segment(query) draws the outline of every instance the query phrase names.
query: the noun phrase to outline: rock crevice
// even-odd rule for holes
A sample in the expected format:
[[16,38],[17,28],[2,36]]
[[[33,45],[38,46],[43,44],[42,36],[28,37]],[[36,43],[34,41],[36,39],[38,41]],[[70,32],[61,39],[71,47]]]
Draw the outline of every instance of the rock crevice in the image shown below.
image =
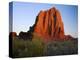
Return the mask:
[[32,28],[33,28],[33,32],[35,33],[42,38],[46,40],[47,39],[51,40],[57,38],[63,39],[64,37],[64,26],[61,16],[60,12],[54,7],[50,9],[45,11],[40,11],[40,12],[36,18],[36,21]]

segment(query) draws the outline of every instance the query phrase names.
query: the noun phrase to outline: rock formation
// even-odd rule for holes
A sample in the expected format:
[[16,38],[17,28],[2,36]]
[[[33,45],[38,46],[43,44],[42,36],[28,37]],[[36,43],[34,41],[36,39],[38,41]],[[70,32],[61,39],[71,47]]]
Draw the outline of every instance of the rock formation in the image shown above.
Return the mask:
[[69,35],[65,35],[64,30],[64,26],[61,16],[60,12],[54,7],[52,8],[44,11],[40,11],[36,18],[36,20],[33,26],[31,27],[30,28],[28,32],[23,32],[21,31],[18,36],[17,36],[16,32],[11,32],[9,35],[10,39],[12,39],[12,37],[19,37],[20,39],[27,40],[33,40],[31,39],[35,37],[33,36],[37,36],[41,38],[46,41],[57,40],[68,40],[73,39],[73,37]]
[[64,26],[61,16],[60,12],[55,8],[54,7],[50,9],[45,11],[40,11],[40,12],[37,17],[36,20],[36,21],[32,28],[33,28],[33,32],[35,33],[42,38],[46,40],[51,40],[59,38],[59,39],[63,39],[64,37]]
[[9,36],[14,37],[18,36],[17,35],[17,33],[15,32],[11,32],[10,31]]
[[8,44],[12,44],[12,42],[13,38],[16,37],[17,37],[17,33],[15,32],[10,32],[9,35],[9,40],[11,43]]
[[32,39],[32,35],[31,32],[22,32],[22,30],[19,34],[19,38],[22,39],[27,40],[27,39],[31,40]]

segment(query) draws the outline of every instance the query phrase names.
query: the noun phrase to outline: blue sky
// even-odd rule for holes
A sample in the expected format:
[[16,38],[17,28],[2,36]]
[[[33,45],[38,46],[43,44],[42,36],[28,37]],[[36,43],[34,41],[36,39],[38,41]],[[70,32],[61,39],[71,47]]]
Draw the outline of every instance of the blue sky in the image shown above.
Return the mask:
[[60,11],[62,18],[62,22],[63,20],[65,33],[67,36],[68,34],[74,37],[77,37],[78,35],[78,7],[74,5],[59,5],[53,4],[39,3],[34,3],[20,2],[13,2],[13,30],[15,33],[16,31],[18,35],[20,31],[28,32],[26,31],[28,31],[30,26],[32,26],[35,22],[36,17],[41,10],[46,10],[51,8],[54,7]]

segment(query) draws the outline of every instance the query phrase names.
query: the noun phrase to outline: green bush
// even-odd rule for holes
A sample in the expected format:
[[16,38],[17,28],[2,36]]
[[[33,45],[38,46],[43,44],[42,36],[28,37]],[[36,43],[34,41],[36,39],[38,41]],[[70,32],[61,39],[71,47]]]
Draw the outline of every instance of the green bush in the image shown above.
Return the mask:
[[67,40],[65,41],[54,41],[47,44],[47,55],[65,55],[69,54],[67,55],[72,54],[77,54],[78,50],[78,46],[77,45],[79,44],[73,42],[75,41],[72,40]]
[[38,56],[42,56],[44,53],[44,45],[42,41],[38,38],[36,39],[35,37],[32,41],[28,40],[23,40],[18,38],[14,38],[13,43],[13,57],[25,57]]
[[78,52],[78,48],[77,44],[78,46],[77,40],[71,40],[61,41],[57,40],[59,41],[53,41],[45,43],[44,43],[42,39],[36,36],[34,36],[31,42],[31,40],[26,40],[20,39],[17,37],[16,36],[13,40],[13,46],[11,47],[13,47],[12,51],[14,51],[12,53],[14,58],[23,57],[30,57],[41,56],[45,56],[52,55],[50,56],[55,55],[62,55],[66,54],[64,55],[69,54],[77,54]]

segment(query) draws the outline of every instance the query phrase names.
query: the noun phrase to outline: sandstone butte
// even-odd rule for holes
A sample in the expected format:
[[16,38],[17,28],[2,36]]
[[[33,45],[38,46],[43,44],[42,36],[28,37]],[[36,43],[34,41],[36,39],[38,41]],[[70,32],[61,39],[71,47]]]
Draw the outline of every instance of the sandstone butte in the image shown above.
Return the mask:
[[[39,13],[36,18],[36,20],[33,26],[31,27],[30,28],[28,32],[21,32],[19,33],[19,37],[23,39],[29,39],[27,38],[32,39],[35,35],[41,38],[46,41],[55,40],[63,40],[67,39],[65,40],[73,39],[73,37],[69,35],[65,35],[64,28],[64,26],[61,15],[59,11],[59,9],[58,11],[55,7],[51,7],[53,8],[47,10],[41,11]],[[17,36],[16,32],[11,32],[10,35],[14,37]],[[34,35],[34,33],[35,33],[35,34]]]
[[33,32],[37,34],[37,36],[38,36],[44,39],[45,40],[49,40],[60,39],[64,39],[65,34],[64,31],[64,26],[60,12],[54,7],[52,8],[44,11],[40,11],[37,17],[36,16],[36,20],[34,26],[31,28],[33,28]]

